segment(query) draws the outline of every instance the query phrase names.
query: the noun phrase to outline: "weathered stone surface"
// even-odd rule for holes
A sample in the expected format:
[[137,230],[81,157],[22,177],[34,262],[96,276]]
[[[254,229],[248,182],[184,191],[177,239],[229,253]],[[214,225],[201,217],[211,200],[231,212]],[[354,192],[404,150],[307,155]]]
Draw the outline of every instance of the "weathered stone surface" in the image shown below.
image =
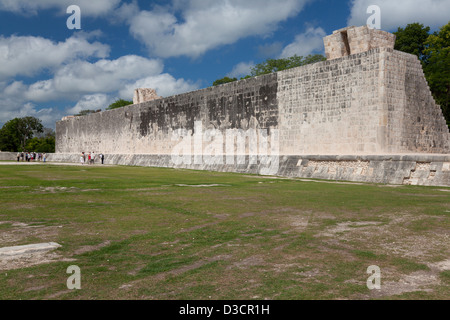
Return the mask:
[[0,161],[17,161],[17,153],[15,152],[0,152]]
[[[394,155],[389,153],[388,155],[285,155],[279,157],[279,168],[276,175],[294,178],[303,178],[350,181],[359,182],[404,185],[445,186],[450,187],[450,155],[428,154]],[[248,154],[245,161],[243,165],[211,164],[194,164],[193,158],[190,165],[183,164],[174,165],[170,155],[128,154],[105,154],[105,164],[163,167],[229,172],[260,174],[263,163],[249,164]],[[49,154],[49,161],[72,162],[78,162],[79,154],[60,154]]]
[[0,257],[8,257],[21,255],[38,252],[44,252],[53,250],[58,248],[62,246],[57,243],[53,242],[48,242],[50,243],[43,243],[24,245],[19,246],[7,247],[0,248]]
[[280,154],[354,154],[415,153],[419,152],[434,153],[446,153],[450,150],[448,129],[439,106],[435,104],[416,56],[384,48],[379,48],[367,52],[224,85],[126,107],[57,122],[57,152],[69,153],[82,152],[170,154],[177,142],[171,139],[175,130],[182,128],[194,133],[194,121],[202,121],[204,128],[214,128],[222,130],[233,128],[247,129],[252,127],[264,129],[277,128],[280,134]]
[[[440,107],[435,103],[424,76],[420,62],[416,56],[393,50],[395,36],[379,30],[351,27],[339,30],[325,39],[329,60],[322,62],[187,93],[57,122],[56,127],[56,153],[77,154],[84,152],[104,153],[115,159],[112,163],[155,165],[178,167],[169,159],[180,140],[174,139],[175,133],[184,130],[189,138],[199,134],[196,123],[200,122],[203,129],[215,129],[224,136],[226,130],[266,130],[268,139],[278,137],[277,155],[289,157],[282,172],[297,171],[296,176],[327,177],[331,179],[352,179],[354,175],[367,176],[375,182],[393,181],[397,183],[421,181],[425,183],[444,180],[449,175],[430,173],[429,178],[422,177],[428,169],[421,169],[413,172],[409,168],[412,164],[420,162],[415,154],[410,160],[403,159],[392,163],[382,157],[377,163],[377,156],[417,153],[450,154],[450,134]],[[259,164],[230,167],[218,163],[201,166],[205,169],[244,172],[252,172]],[[329,155],[328,163],[302,157],[310,154]],[[310,166],[303,165],[290,169],[292,158],[298,156],[304,164],[311,160]],[[199,147],[197,143],[192,146],[192,151],[204,152],[212,145],[204,144]],[[358,156],[371,155],[370,161],[361,161]],[[385,168],[394,178],[387,178],[380,168]],[[342,160],[339,156],[349,157],[353,155],[354,159]],[[225,153],[226,147],[224,142],[220,142]],[[430,168],[440,167],[430,162]]]
[[334,31],[333,34],[324,38],[325,51],[328,60],[336,59],[350,55],[369,51],[378,48],[387,48],[394,49],[396,35],[380,30],[372,29],[367,26],[356,27],[353,26]]
[[137,88],[139,89],[135,89],[133,99],[133,104],[137,104],[158,99],[162,98],[161,97],[157,95],[156,91],[155,89],[147,88]]

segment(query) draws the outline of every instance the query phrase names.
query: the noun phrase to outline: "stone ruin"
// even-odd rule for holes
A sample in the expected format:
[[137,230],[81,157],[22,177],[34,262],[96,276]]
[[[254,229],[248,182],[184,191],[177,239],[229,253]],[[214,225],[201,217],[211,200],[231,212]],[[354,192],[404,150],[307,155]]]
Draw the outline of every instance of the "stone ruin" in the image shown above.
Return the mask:
[[[194,142],[200,127],[214,130],[224,137],[226,132],[265,131],[265,136],[254,137],[259,141],[277,141],[277,175],[282,176],[384,183],[450,186],[450,134],[440,106],[435,103],[424,75],[421,64],[416,56],[394,50],[395,35],[363,26],[340,29],[324,38],[326,61],[160,99],[153,89],[136,89],[133,105],[113,110],[59,121],[56,125],[56,153],[49,160],[78,162],[79,151],[92,150],[106,154],[106,163],[253,173],[261,173],[262,161],[251,162],[251,156],[245,148],[245,154],[232,154],[233,158],[244,157],[245,163],[228,162],[229,158],[208,163],[200,161],[204,152],[211,149],[211,145]],[[180,132],[188,134],[182,139],[193,140],[189,161],[174,163],[173,153],[179,146],[180,140],[175,139],[173,135]],[[224,139],[221,146],[223,153],[229,150]]]
[[393,50],[394,48],[396,36],[388,32],[370,28],[367,26],[356,27],[353,26],[334,31],[333,34],[324,38],[325,53],[328,60],[331,60],[351,55],[369,51],[378,48],[388,48]]
[[147,88],[136,88],[134,92],[133,100],[133,104],[137,104],[158,99],[162,98],[161,97],[157,95],[156,91],[155,89]]

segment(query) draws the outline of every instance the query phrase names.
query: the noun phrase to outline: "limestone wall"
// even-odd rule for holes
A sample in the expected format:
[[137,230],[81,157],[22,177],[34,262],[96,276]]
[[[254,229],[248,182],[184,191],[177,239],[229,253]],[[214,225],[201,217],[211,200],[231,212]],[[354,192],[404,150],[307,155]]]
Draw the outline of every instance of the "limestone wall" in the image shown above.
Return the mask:
[[170,154],[179,141],[173,139],[175,132],[180,129],[187,130],[192,136],[196,121],[201,121],[205,130],[214,128],[222,131],[228,129],[241,129],[246,130],[250,128],[266,129],[269,133],[271,128],[278,128],[277,79],[277,74],[270,74],[224,85],[146,102],[117,109],[56,122],[56,153],[96,152],[111,153]]
[[326,37],[324,39],[325,52],[328,60],[336,59],[350,55],[369,51],[378,48],[387,48],[394,49],[396,36],[388,32],[376,29],[372,29],[367,26],[362,26],[358,27],[353,26],[334,31],[333,34]]
[[[413,154],[409,155],[303,155],[281,156],[279,160],[279,167],[275,175],[293,178],[305,178],[388,184],[407,185],[441,186],[450,187],[450,155],[424,154]],[[134,166],[175,167],[170,155],[156,154],[152,155],[146,154],[105,154],[105,164],[127,165]],[[260,163],[250,165],[247,157],[246,161],[242,165],[212,164],[184,164],[176,166],[178,168],[256,174],[260,174],[265,165]],[[48,154],[48,160],[56,162],[68,162],[79,163],[79,154],[58,154]],[[96,165],[101,165],[97,158]]]
[[16,155],[17,157],[17,152],[0,152],[0,161],[10,161],[17,160]]
[[346,155],[351,154],[450,153],[449,133],[440,109],[433,100],[418,60],[415,56],[385,48],[378,48],[372,50],[314,64],[156,100],[57,122],[56,129],[56,149],[58,153],[98,152],[113,154],[171,154],[179,140],[174,140],[174,134],[181,128],[191,135],[195,134],[195,121],[201,121],[203,129],[214,128],[222,132],[228,129],[264,129],[271,135],[275,128],[279,133],[279,155],[323,154]]
[[450,153],[450,137],[448,127],[442,113],[440,106],[436,104],[426,81],[420,61],[416,56],[398,51],[386,50],[383,54],[381,71],[380,75],[382,80],[380,89],[384,96],[383,104],[385,111],[380,114],[380,128],[385,129],[385,151],[389,153],[405,153],[409,152],[430,153]]

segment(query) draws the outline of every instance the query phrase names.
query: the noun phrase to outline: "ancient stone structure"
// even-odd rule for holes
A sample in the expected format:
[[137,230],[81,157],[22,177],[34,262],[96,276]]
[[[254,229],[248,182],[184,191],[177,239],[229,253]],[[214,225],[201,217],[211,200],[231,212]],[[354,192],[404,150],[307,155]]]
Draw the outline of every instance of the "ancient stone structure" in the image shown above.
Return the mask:
[[355,27],[353,26],[334,31],[333,34],[324,38],[325,51],[328,60],[339,58],[354,54],[370,51],[371,49],[384,47],[387,48],[394,49],[396,35],[380,30],[372,29],[367,26]]
[[149,88],[137,88],[139,89],[135,89],[133,99],[133,104],[137,104],[162,98],[157,95],[156,90]]
[[[58,122],[56,128],[56,149],[55,160],[71,159],[77,161],[77,154],[84,150],[107,154],[106,163],[160,166],[257,173],[262,164],[259,158],[253,163],[248,145],[244,150],[245,163],[241,164],[226,161],[202,162],[202,154],[210,152],[213,144],[216,152],[218,143],[224,154],[230,150],[225,137],[231,132],[247,133],[254,129],[255,135],[246,137],[247,141],[269,142],[265,147],[257,149],[257,156],[268,147],[270,155],[278,155],[276,175],[360,181],[433,185],[450,185],[450,135],[441,110],[432,97],[417,56],[393,50],[394,36],[388,33],[363,27],[351,27],[336,31],[324,39],[327,61],[165,98],[161,98],[112,110]],[[173,151],[180,148],[180,141],[190,142],[191,161],[174,162]],[[199,128],[213,132],[216,138],[206,137],[198,140]]]

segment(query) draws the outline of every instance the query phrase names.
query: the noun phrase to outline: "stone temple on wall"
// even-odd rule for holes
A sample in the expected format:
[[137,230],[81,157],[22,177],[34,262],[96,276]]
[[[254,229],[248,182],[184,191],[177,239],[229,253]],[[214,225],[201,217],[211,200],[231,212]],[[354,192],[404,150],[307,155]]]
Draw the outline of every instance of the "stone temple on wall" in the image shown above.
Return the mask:
[[[394,50],[395,35],[363,26],[340,29],[324,38],[326,61],[168,97],[159,97],[153,89],[136,89],[133,105],[79,117],[71,117],[56,123],[56,152],[48,160],[77,162],[82,151],[105,154],[105,163],[129,165],[169,167],[259,174],[264,172],[281,176],[383,183],[450,186],[450,135],[440,107],[434,101],[418,58],[413,55]],[[240,137],[246,146],[235,146]]]

